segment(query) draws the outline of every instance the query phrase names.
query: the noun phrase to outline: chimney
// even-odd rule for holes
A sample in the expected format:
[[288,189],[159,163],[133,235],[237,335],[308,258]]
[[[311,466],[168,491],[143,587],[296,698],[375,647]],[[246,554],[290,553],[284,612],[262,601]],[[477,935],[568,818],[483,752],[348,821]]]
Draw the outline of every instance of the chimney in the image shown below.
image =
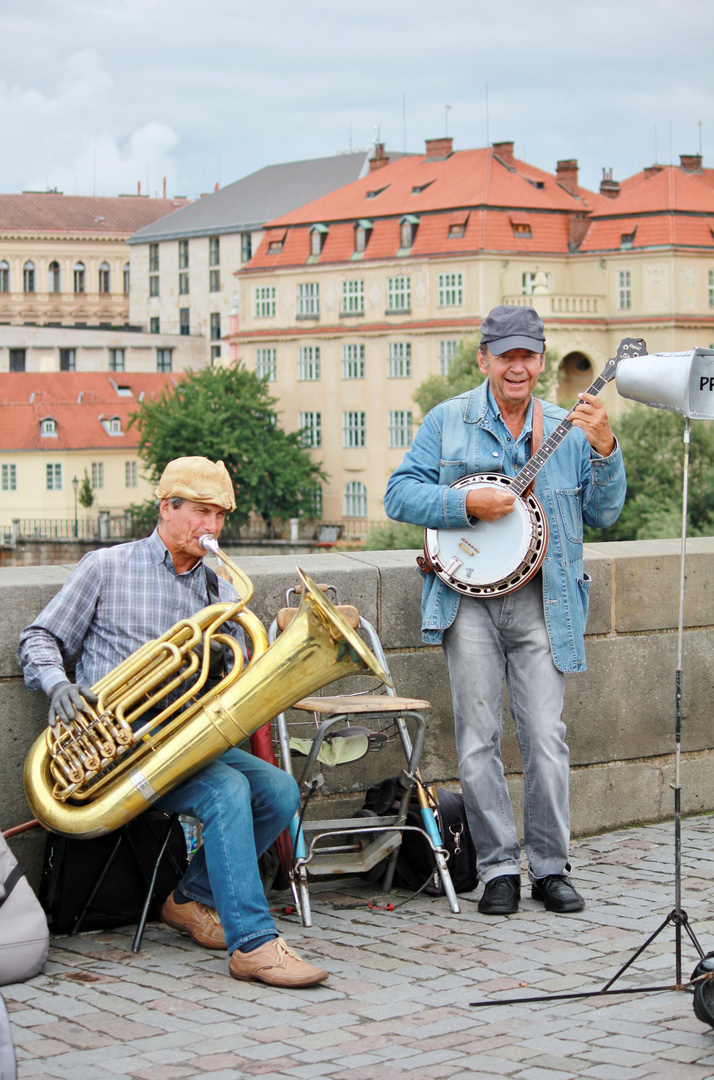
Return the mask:
[[214,191],[218,191],[220,186],[220,182],[218,181],[215,182]]
[[453,151],[453,138],[445,136],[440,138],[425,140],[426,154],[427,159],[436,160],[447,158]]
[[680,154],[680,168],[686,172],[700,172],[702,169],[702,154],[686,155]]
[[513,156],[514,145],[514,141],[503,141],[501,142],[493,142],[492,147],[494,152],[503,163],[510,168],[514,167],[514,154]]
[[385,153],[385,144],[380,142],[376,142],[373,156],[369,159],[370,173],[371,173],[389,164],[389,158]]
[[137,195],[141,195],[141,182],[140,179],[137,183]]
[[599,190],[600,194],[608,198],[613,199],[617,198],[620,193],[620,186],[619,182],[613,180],[612,175],[612,168],[607,169],[603,168],[603,175]]
[[558,183],[569,193],[577,198],[578,194],[578,164],[577,159],[565,159],[557,162],[556,171]]
[[163,179],[163,198],[166,199],[167,195],[167,181],[165,176]]
[[660,164],[655,163],[651,166],[645,168],[644,172],[644,176],[645,180],[648,180],[663,170],[665,166]]

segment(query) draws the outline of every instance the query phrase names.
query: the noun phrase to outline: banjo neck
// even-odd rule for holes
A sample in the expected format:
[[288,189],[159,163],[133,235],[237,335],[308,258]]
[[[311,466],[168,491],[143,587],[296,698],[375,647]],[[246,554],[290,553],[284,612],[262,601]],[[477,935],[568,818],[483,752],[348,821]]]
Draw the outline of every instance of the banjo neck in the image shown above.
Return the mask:
[[[518,496],[522,496],[537,474],[565,438],[574,425],[570,421],[566,416],[556,427],[535,453],[518,473],[510,486],[510,490]],[[619,361],[628,356],[646,355],[646,344],[640,339],[626,339],[622,340],[618,348],[616,356],[608,361],[605,367],[585,392],[593,396],[598,396],[606,385],[614,378]],[[578,401],[570,411],[574,412],[582,402]]]

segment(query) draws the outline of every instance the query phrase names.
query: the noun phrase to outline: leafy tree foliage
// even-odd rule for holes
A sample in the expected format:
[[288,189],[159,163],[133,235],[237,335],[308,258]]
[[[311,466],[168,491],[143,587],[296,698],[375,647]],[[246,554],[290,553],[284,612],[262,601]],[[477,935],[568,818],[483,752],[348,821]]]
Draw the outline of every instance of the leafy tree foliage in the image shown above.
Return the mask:
[[[609,541],[675,538],[681,535],[684,418],[672,412],[636,405],[613,426],[621,446],[627,475],[628,487],[625,505],[618,521],[607,530],[585,529],[586,541]],[[687,534],[693,536],[714,535],[714,471],[711,464],[714,459],[714,425],[704,421],[693,421],[691,428]]]
[[172,389],[165,389],[157,399],[143,401],[131,420],[139,432],[139,454],[151,477],[156,481],[170,459],[185,456],[205,456],[213,460],[223,460],[234,484],[237,507],[231,521],[246,522],[251,511],[260,514],[269,525],[310,511],[317,487],[326,476],[301,445],[299,433],[287,433],[278,426],[274,399],[269,395],[266,382],[239,364],[233,367],[205,368],[198,372],[190,372]]
[[83,478],[78,490],[78,502],[86,509],[90,509],[94,502],[94,496],[88,474],[85,468]]
[[390,521],[379,525],[375,525],[370,528],[367,538],[366,545],[367,550],[374,550],[422,548],[424,543],[424,529],[420,526],[404,522]]
[[[422,382],[415,392],[414,397],[424,416],[440,402],[470,390],[482,383],[485,378],[478,365],[478,350],[480,339],[480,334],[461,343],[455,354],[450,372],[447,376],[432,375]],[[546,350],[546,369],[539,379],[536,389],[536,395],[549,400],[555,400],[554,393],[557,383],[557,368],[559,359],[553,350]]]

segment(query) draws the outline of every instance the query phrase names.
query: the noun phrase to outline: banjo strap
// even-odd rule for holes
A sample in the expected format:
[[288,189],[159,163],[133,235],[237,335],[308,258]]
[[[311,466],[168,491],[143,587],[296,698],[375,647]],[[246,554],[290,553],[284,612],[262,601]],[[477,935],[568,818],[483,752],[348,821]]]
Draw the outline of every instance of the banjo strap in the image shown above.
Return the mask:
[[[534,398],[533,403],[531,446],[531,458],[535,455],[542,444],[543,432],[543,410],[539,400]],[[425,542],[423,551],[417,558],[417,565],[420,572],[424,574],[436,571],[429,558]],[[528,496],[534,488],[535,482],[535,477],[524,491],[523,496]]]

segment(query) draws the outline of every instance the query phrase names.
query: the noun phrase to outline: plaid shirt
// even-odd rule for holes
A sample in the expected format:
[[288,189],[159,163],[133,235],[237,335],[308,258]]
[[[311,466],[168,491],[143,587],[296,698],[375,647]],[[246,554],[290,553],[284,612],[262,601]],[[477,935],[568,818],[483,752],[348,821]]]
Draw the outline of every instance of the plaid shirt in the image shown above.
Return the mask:
[[[201,559],[189,572],[177,575],[170,553],[155,530],[149,538],[88,553],[73,570],[63,587],[29,627],[21,632],[18,656],[28,690],[41,689],[49,696],[54,686],[67,679],[65,664],[77,653],[75,681],[78,685],[91,686],[138,648],[163,634],[181,619],[193,616],[216,599],[209,596],[205,568]],[[219,600],[231,602],[236,598],[235,589],[218,577]],[[242,630],[230,622],[225,628],[243,643]]]

